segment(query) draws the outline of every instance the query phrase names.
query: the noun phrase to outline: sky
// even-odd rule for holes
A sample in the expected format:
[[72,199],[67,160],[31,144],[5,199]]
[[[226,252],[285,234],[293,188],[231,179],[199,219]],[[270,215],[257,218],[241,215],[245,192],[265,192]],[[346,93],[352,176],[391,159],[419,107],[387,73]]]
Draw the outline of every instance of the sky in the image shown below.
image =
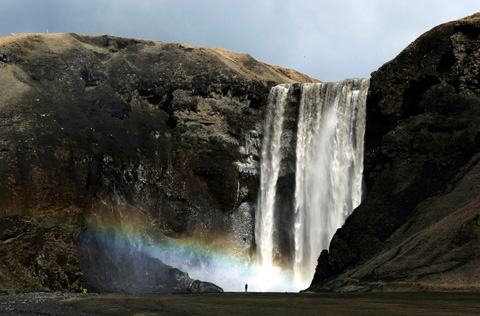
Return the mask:
[[399,52],[420,35],[436,25],[472,14],[480,10],[480,2],[476,0],[0,0],[0,35],[31,32],[74,32],[86,34],[107,34],[172,42],[178,42],[217,47],[248,53],[259,60],[295,69],[325,81],[334,81],[348,78],[367,77],[384,63],[395,57]]

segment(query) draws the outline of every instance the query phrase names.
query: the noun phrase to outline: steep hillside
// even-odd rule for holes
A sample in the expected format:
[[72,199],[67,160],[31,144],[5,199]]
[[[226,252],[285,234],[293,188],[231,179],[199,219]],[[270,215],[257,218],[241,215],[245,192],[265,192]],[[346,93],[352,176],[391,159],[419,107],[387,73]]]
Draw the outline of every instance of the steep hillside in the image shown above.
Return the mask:
[[367,193],[365,199],[334,237],[328,250],[321,254],[310,290],[334,290],[338,291],[373,290],[480,290],[480,213],[479,209],[480,175],[480,13],[460,20],[441,25],[424,34],[394,59],[372,74],[370,91],[367,103],[366,167],[365,174]]

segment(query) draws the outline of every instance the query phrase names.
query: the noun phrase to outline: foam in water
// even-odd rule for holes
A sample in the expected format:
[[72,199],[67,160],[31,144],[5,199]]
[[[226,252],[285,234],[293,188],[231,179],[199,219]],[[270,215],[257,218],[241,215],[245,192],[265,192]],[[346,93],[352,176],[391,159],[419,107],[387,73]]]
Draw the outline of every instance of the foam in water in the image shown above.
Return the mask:
[[[321,249],[327,249],[334,232],[343,224],[350,213],[361,202],[363,165],[363,143],[365,127],[365,106],[369,83],[368,79],[355,79],[332,83],[324,83],[302,84],[297,130],[295,177],[294,220],[291,227],[295,253],[282,255],[293,257],[292,266],[284,268],[293,270],[293,289],[300,289],[307,287],[311,281]],[[257,210],[256,235],[258,255],[262,268],[278,269],[272,259],[277,244],[273,234],[276,212],[275,203],[277,191],[276,187],[281,160],[280,143],[283,127],[283,118],[278,117],[283,114],[288,95],[288,84],[272,88],[270,108],[267,113],[261,160],[261,190]]]

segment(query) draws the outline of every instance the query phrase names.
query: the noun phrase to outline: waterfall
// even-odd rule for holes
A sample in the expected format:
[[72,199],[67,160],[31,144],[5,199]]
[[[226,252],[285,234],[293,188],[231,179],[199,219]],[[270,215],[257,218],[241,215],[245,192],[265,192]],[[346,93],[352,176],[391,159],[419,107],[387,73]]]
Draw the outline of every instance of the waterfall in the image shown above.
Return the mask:
[[273,238],[274,230],[274,210],[275,204],[276,186],[279,174],[281,157],[280,146],[283,126],[285,105],[287,100],[288,89],[288,85],[280,85],[273,88],[270,93],[264,130],[264,139],[262,145],[261,159],[260,192],[258,203],[258,209],[262,210],[256,217],[255,234],[259,257],[263,266],[272,266],[273,262],[273,256],[274,242]]
[[[336,230],[341,227],[354,208],[360,204],[362,196],[363,148],[366,113],[365,106],[369,83],[369,79],[352,79],[334,83],[317,83],[301,84],[296,133],[296,148],[290,149],[295,151],[294,190],[294,199],[292,203],[293,221],[286,231],[291,231],[292,253],[279,254],[291,258],[291,266],[282,268],[290,269],[294,275],[293,287],[299,289],[307,287],[312,279],[320,251],[327,248]],[[261,183],[256,215],[256,237],[258,254],[261,265],[274,267],[273,256],[277,250],[273,232],[279,228],[275,226],[275,217],[279,215],[275,206],[276,196],[283,193],[277,191],[277,182],[282,159],[280,150],[281,144],[285,108],[288,103],[289,89],[294,86],[282,85],[272,89],[268,105],[262,148],[260,173]]]

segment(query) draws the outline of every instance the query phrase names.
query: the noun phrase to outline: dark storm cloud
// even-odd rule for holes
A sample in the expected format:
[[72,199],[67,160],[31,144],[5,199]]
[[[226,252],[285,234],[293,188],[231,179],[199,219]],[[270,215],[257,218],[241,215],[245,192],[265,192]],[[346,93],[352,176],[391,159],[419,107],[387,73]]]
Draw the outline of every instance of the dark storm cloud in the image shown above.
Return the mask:
[[397,54],[419,35],[437,24],[472,14],[479,9],[477,1],[466,0],[319,0],[98,0],[0,0],[0,34],[31,32],[75,32],[93,34],[112,34],[122,36],[146,38],[165,41],[186,42],[203,45],[222,47],[248,53],[261,60],[294,68],[324,80],[336,80],[348,77],[364,77]]

